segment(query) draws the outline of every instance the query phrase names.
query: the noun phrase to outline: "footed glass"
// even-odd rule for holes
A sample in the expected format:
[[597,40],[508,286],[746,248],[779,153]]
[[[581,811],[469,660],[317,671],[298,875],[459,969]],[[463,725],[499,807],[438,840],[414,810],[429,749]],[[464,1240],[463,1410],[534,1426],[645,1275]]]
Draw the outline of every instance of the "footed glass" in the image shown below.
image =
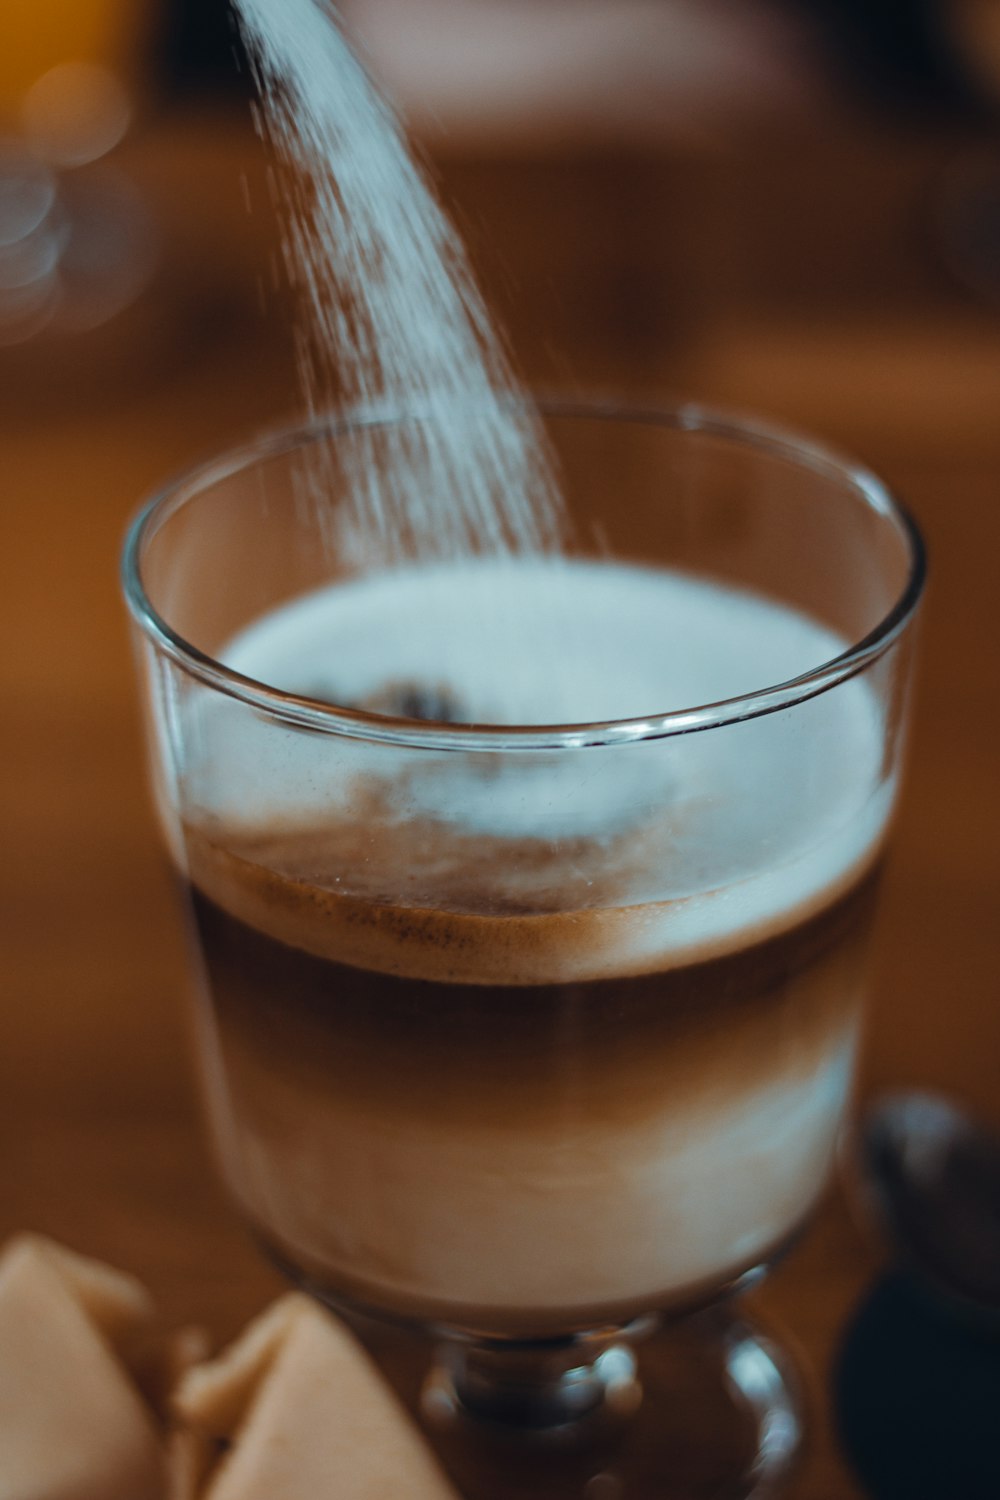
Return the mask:
[[737,1297],[797,1235],[825,1186],[849,1102],[878,868],[896,798],[924,552],[913,524],[874,477],[807,440],[689,406],[653,413],[605,407],[550,407],[544,416],[570,512],[565,557],[447,559],[381,568],[339,541],[360,445],[375,476],[387,454],[388,419],[341,417],[264,441],[193,474],[150,503],[131,527],[123,563],[148,715],[155,799],[171,856],[189,892],[200,958],[199,1053],[207,1116],[223,1180],[260,1244],[290,1276],[364,1327],[467,1500],[666,1500],[761,1495],[781,1484],[796,1456],[802,1421],[795,1379],[779,1349],[741,1314]]

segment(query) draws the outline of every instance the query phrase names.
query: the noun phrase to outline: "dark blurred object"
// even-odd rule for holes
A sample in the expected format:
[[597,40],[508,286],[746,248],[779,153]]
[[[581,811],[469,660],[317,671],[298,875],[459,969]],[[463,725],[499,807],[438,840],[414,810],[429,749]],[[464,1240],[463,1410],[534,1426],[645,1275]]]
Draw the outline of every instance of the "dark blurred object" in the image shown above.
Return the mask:
[[846,1333],[833,1378],[837,1419],[843,1447],[875,1500],[998,1500],[1000,1485],[1000,1139],[949,1102],[932,1094],[908,1093],[885,1097],[867,1114],[862,1137],[862,1170],[870,1206],[900,1265],[880,1280],[862,1303]]
[[818,23],[829,54],[845,89],[870,107],[885,113],[905,113],[918,117],[979,117],[988,113],[988,95],[963,48],[956,18],[960,7],[951,0],[785,0],[791,8],[803,12]]
[[859,1308],[847,1332],[834,1373],[835,1417],[842,1446],[873,1500],[996,1500],[1000,1492],[1000,1340],[992,1332],[956,1322],[904,1273],[893,1273],[880,1280]]
[[[820,60],[832,69],[843,92],[884,113],[928,117],[978,118],[989,112],[991,91],[984,82],[976,36],[968,24],[969,6],[977,0],[763,0],[746,0],[747,13],[759,12],[763,28],[769,15],[783,11],[807,22],[813,31]],[[159,56],[162,79],[169,92],[182,94],[207,88],[246,95],[252,90],[229,0],[165,0]],[[353,0],[350,10],[364,36],[365,0]],[[470,12],[487,7],[483,0],[467,0]],[[414,13],[418,15],[420,0],[412,0]],[[670,0],[663,0],[665,18]],[[542,10],[547,0],[535,0]]]
[[229,0],[163,0],[163,18],[157,43],[157,57],[162,83],[169,93],[182,95],[207,90],[242,96],[251,95],[252,87],[245,55]]
[[950,1102],[929,1093],[891,1094],[868,1113],[863,1132],[863,1169],[877,1219],[906,1270],[925,1283],[928,1291],[957,1313],[970,1318],[988,1317],[1000,1335],[1000,1139]]
[[956,280],[979,300],[1000,306],[1000,148],[984,146],[963,153],[953,161],[940,183],[933,207],[934,227],[943,261]]
[[969,71],[987,94],[994,108],[1000,107],[1000,9],[995,0],[951,0],[948,14],[953,34]]

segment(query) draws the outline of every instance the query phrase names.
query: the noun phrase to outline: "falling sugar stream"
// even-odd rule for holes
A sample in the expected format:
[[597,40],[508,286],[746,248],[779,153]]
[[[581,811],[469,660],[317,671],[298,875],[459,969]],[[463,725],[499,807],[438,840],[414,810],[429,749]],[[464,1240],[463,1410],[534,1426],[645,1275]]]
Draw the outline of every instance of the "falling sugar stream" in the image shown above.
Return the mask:
[[379,415],[416,414],[420,419],[357,431],[338,443],[337,457],[351,500],[336,518],[336,548],[365,568],[414,560],[446,560],[472,555],[535,555],[559,551],[560,499],[536,419],[517,386],[457,237],[415,163],[395,114],[375,88],[342,34],[334,10],[321,0],[235,0],[262,98],[261,121],[291,179],[286,196],[285,260],[303,300],[305,327],[299,330],[302,381],[308,406],[315,415],[336,405]]

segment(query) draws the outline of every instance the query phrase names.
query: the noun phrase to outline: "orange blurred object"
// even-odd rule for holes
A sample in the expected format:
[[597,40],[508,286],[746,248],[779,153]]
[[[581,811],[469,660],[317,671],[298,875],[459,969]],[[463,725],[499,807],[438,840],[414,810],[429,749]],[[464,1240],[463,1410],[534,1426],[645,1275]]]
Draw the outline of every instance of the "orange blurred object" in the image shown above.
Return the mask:
[[99,64],[122,76],[131,75],[138,57],[139,19],[146,8],[130,0],[3,0],[3,41],[0,51],[0,129],[14,126],[28,91],[52,68],[68,63]]
[[120,173],[102,162],[127,133],[131,118],[143,25],[151,7],[137,0],[4,0],[0,49],[0,349],[22,344],[53,332],[59,337],[92,332],[137,300],[152,278],[158,255],[154,222],[141,196]]

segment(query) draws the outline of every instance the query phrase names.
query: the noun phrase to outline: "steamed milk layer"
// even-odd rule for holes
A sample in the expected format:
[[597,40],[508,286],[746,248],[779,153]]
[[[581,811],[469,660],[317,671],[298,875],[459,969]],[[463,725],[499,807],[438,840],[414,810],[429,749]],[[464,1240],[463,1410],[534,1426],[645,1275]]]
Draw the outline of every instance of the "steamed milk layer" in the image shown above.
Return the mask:
[[[559,1328],[686,1298],[757,1263],[797,1225],[823,1184],[849,1085],[871,879],[892,789],[880,784],[877,706],[863,683],[854,681],[787,712],[678,739],[567,754],[428,754],[290,730],[278,736],[237,704],[202,708],[202,757],[183,769],[188,863],[214,1002],[204,1017],[209,1102],[224,1168],[248,1215],[285,1256],[334,1288],[375,1304],[503,1329]],[[236,670],[295,692],[387,708],[412,700],[412,685],[462,718],[490,722],[570,722],[657,713],[787,679],[837,654],[844,645],[817,624],[767,600],[683,576],[602,564],[483,564],[409,571],[331,589],[261,619],[225,653]]]

